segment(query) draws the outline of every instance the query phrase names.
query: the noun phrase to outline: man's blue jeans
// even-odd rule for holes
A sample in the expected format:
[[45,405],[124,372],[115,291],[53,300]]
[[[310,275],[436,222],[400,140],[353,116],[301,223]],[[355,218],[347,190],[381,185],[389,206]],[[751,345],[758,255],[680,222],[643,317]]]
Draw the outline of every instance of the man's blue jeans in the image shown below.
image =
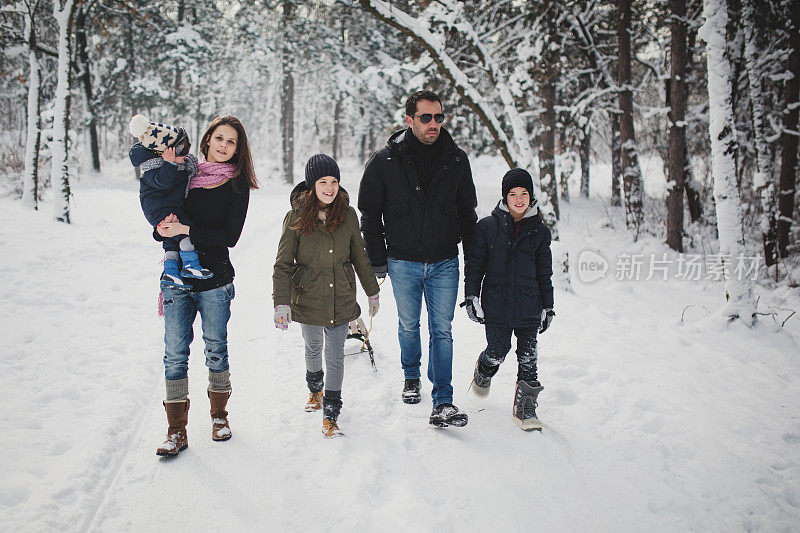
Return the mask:
[[188,378],[188,364],[190,345],[193,339],[193,324],[198,311],[201,318],[206,361],[206,365],[211,372],[222,372],[229,369],[227,345],[227,326],[230,316],[230,304],[235,295],[233,283],[221,287],[203,292],[192,292],[184,289],[168,286],[161,286],[164,305],[165,333],[165,353],[164,357],[165,377],[168,381]]
[[420,328],[421,305],[424,294],[428,316],[429,342],[428,367],[428,378],[433,384],[432,396],[434,405],[453,402],[452,373],[453,345],[451,327],[457,298],[459,277],[459,258],[455,258],[435,263],[424,263],[388,258],[388,273],[391,280],[399,318],[398,335],[401,353],[401,361],[406,379],[418,379],[420,375],[421,349]]

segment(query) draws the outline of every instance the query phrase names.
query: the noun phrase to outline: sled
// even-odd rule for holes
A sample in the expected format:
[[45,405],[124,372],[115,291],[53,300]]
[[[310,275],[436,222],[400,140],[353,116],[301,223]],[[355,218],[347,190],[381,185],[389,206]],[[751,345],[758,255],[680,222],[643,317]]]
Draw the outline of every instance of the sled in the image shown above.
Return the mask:
[[348,324],[348,334],[346,339],[356,339],[362,342],[360,349],[356,352],[346,353],[346,355],[357,355],[363,353],[368,353],[373,370],[377,372],[377,370],[374,359],[374,352],[369,340],[369,332],[366,327],[364,321],[359,317]]

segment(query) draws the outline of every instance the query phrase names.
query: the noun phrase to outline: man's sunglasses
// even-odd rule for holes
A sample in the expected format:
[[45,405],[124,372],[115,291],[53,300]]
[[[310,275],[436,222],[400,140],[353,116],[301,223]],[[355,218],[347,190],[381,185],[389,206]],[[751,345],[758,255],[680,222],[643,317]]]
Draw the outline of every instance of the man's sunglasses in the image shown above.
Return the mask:
[[428,123],[433,119],[436,123],[440,124],[444,122],[445,118],[445,114],[441,113],[435,114],[426,113],[419,115],[415,115],[415,117],[419,118],[420,122],[424,124]]

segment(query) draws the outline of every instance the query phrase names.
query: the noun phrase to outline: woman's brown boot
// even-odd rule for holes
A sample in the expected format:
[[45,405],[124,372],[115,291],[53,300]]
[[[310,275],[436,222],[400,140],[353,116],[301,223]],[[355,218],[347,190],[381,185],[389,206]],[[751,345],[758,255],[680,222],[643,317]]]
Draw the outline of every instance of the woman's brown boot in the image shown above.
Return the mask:
[[212,420],[212,439],[215,441],[224,441],[230,439],[232,435],[227,417],[226,406],[232,391],[220,392],[208,390],[208,395],[210,400],[211,408],[210,412]]
[[186,427],[188,421],[189,399],[176,401],[163,401],[169,426],[166,440],[157,450],[156,454],[160,456],[177,456],[179,452],[188,447],[188,441]]

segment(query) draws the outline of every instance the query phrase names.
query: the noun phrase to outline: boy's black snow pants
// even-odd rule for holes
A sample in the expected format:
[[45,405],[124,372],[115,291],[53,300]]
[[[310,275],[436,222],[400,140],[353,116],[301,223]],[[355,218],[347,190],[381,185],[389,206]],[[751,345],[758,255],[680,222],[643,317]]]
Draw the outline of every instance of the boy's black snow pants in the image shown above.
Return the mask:
[[517,339],[517,347],[516,352],[518,363],[518,369],[517,380],[532,381],[537,381],[537,328],[529,329],[515,329],[491,325],[485,325],[487,347],[479,356],[479,372],[486,377],[491,377],[495,375],[500,365],[504,360],[511,347],[511,337],[513,332]]

